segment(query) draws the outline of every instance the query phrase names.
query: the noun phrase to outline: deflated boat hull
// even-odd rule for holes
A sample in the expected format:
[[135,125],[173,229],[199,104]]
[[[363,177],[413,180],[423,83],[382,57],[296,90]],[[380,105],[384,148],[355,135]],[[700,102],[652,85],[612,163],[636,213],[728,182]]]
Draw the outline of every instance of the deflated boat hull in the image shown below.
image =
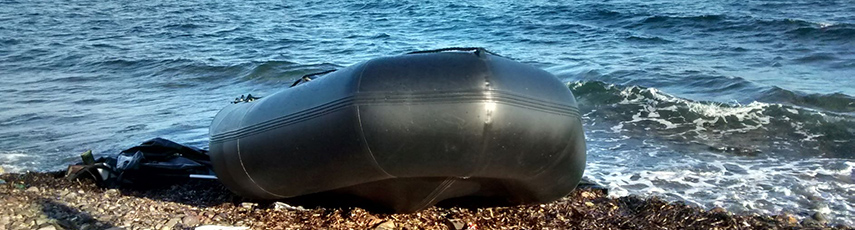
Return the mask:
[[575,99],[569,89],[551,74],[539,69],[478,50],[474,53],[454,52],[415,54],[369,60],[251,102],[229,105],[216,116],[211,127],[210,155],[218,178],[235,193],[253,199],[280,199],[327,192],[355,195],[398,212],[411,212],[429,207],[442,200],[459,197],[489,197],[514,203],[547,202],[560,198],[572,191],[579,182],[585,167],[585,141]]

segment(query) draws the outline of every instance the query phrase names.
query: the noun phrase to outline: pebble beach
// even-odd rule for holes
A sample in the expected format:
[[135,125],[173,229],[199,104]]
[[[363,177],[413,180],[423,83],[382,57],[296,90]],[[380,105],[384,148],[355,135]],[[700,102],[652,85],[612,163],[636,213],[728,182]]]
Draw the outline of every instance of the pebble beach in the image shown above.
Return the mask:
[[746,213],[734,214],[722,208],[706,210],[679,202],[669,202],[656,197],[629,196],[612,198],[599,189],[580,188],[560,200],[549,203],[501,207],[434,207],[414,213],[392,214],[375,212],[358,207],[303,207],[281,202],[261,202],[245,200],[233,194],[217,181],[202,180],[154,188],[100,188],[90,181],[65,179],[62,172],[30,172],[22,174],[7,173],[0,176],[0,230],[11,229],[113,229],[352,229],[744,229],[854,229],[849,226],[829,225],[821,214],[801,219],[792,214],[764,215]]

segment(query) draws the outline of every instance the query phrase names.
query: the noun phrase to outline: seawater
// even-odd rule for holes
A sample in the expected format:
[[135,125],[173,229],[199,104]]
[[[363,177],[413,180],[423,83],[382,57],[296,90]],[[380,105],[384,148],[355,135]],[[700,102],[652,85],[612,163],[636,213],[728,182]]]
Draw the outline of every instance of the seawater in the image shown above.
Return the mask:
[[614,195],[655,195],[707,208],[721,206],[735,212],[794,213],[803,217],[817,211],[829,215],[834,223],[855,225],[855,55],[855,5],[847,1],[805,0],[783,1],[738,1],[716,0],[700,2],[667,0],[561,1],[349,1],[174,1],[30,1],[0,0],[0,165],[10,172],[57,170],[77,161],[79,153],[89,149],[106,156],[156,136],[203,148],[207,147],[209,124],[217,111],[242,94],[264,95],[279,91],[304,74],[343,67],[372,58],[419,50],[458,46],[480,46],[516,60],[548,70],[563,80],[576,95],[584,116],[589,155],[585,177],[606,185]]

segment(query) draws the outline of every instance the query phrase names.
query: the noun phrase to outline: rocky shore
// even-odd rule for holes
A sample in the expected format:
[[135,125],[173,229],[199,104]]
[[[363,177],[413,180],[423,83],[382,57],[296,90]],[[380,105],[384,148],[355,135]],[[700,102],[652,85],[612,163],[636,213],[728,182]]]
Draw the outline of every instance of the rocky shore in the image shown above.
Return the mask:
[[255,203],[236,197],[216,181],[195,181],[159,188],[141,188],[103,189],[88,181],[71,181],[62,177],[62,173],[0,174],[0,229],[171,229],[217,229],[213,226],[246,227],[250,229],[802,229],[853,229],[847,226],[830,226],[819,216],[800,221],[792,215],[782,214],[775,216],[751,215],[734,215],[720,208],[705,210],[679,203],[667,202],[655,197],[645,198],[632,196],[608,199],[601,191],[593,189],[579,189],[563,199],[550,203],[503,207],[476,208],[454,207],[433,207],[416,213],[404,214],[384,214],[351,207],[338,208],[332,207],[303,208],[279,202]]

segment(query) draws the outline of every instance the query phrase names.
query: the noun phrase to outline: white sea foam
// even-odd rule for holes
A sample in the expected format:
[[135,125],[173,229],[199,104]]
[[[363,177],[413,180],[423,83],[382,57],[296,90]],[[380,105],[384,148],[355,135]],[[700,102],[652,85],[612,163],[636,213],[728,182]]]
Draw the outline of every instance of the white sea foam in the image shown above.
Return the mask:
[[823,29],[834,25],[836,24],[829,22],[820,22],[816,24],[818,25],[818,26]]
[[37,169],[36,168],[36,162],[34,162],[37,158],[31,154],[26,153],[22,151],[0,151],[0,166],[8,173],[12,173],[23,172]]
[[[632,117],[630,121],[621,122],[620,125],[627,123],[635,123],[643,121],[652,121],[663,125],[663,129],[673,129],[687,125],[695,125],[695,131],[700,131],[705,130],[708,125],[714,124],[720,121],[727,122],[727,118],[733,117],[739,122],[751,120],[753,124],[743,123],[745,127],[740,129],[732,129],[728,131],[737,132],[751,130],[760,128],[770,123],[770,117],[764,114],[765,109],[769,104],[758,102],[753,102],[747,105],[728,105],[717,103],[707,103],[691,101],[673,96],[662,92],[655,88],[643,88],[635,86],[631,86],[621,90],[619,94],[625,98],[618,104],[628,104],[639,105],[642,107]],[[677,111],[680,109],[674,104],[678,104],[687,107],[690,112],[696,113],[702,117],[694,120],[690,123],[676,123],[660,115],[659,111]],[[614,85],[609,85],[610,88],[614,88]]]
[[836,158],[814,158],[812,154],[822,155],[823,151],[816,144],[825,137],[813,122],[820,118],[835,124],[834,119],[847,119],[809,109],[757,102],[747,104],[698,102],[675,97],[655,89],[632,86],[624,88],[606,84],[606,89],[621,97],[619,101],[586,114],[587,121],[597,120],[586,125],[589,151],[586,177],[609,187],[611,196],[640,195],[655,195],[708,208],[722,206],[733,212],[758,212],[768,214],[788,212],[805,217],[814,212],[826,213],[835,223],[854,224],[855,212],[855,171],[855,160]]
[[[623,160],[598,161],[596,155],[589,162],[585,175],[595,181],[601,181],[609,188],[611,196],[623,196],[631,194],[660,196],[668,199],[679,200],[706,208],[721,206],[735,212],[758,212],[766,214],[776,214],[782,212],[788,212],[806,216],[813,212],[825,213],[840,223],[853,224],[855,209],[853,205],[855,190],[855,161],[843,159],[810,159],[787,162],[772,158],[731,157],[723,159],[712,153],[700,153],[696,155],[663,159],[662,154],[650,154],[638,155],[636,151],[625,151],[621,152],[609,151],[609,155],[620,155]],[[645,166],[639,166],[638,162],[656,162]]]

